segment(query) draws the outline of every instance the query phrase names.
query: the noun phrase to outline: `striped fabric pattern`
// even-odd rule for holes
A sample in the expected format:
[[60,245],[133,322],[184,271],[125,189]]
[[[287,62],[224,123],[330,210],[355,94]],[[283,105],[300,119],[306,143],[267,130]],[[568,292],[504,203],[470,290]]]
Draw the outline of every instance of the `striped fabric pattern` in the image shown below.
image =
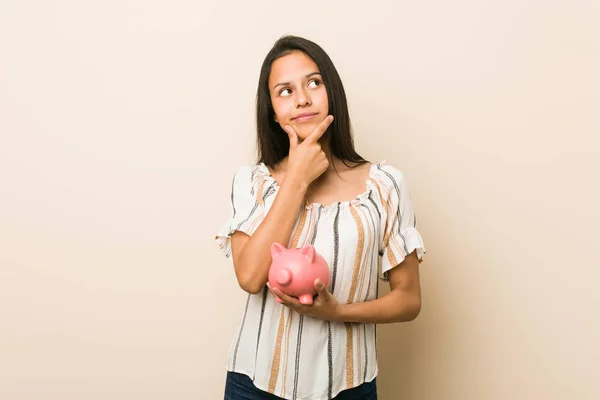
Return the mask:
[[[276,302],[268,290],[264,289],[259,294],[249,295],[243,305],[239,328],[233,339],[226,366],[228,370],[246,374],[251,377],[258,388],[286,399],[330,400],[341,391],[374,379],[377,375],[376,328],[375,324],[343,323],[331,322],[300,315]],[[415,249],[420,260],[425,253],[423,241],[416,227],[416,219],[410,194],[403,173],[384,162],[372,164],[364,192],[352,200],[325,205],[314,203],[304,203],[299,209],[288,247],[300,247],[312,243],[329,265],[331,272],[329,289],[339,302],[352,303],[377,299],[379,279],[387,280],[387,273]],[[230,236],[237,230],[253,235],[269,210],[279,188],[264,163],[240,167],[233,177],[229,217],[214,238],[227,257],[231,256]]]

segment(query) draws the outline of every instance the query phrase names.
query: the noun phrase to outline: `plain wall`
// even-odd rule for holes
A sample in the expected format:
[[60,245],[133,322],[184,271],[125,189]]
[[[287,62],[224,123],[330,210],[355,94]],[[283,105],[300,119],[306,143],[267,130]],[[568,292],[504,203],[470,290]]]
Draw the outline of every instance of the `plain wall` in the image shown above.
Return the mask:
[[598,255],[600,212],[600,116],[600,6],[595,1],[341,1],[303,2],[267,1],[27,1],[3,0],[0,5],[0,398],[4,400],[222,399],[227,351],[241,317],[245,295],[237,285],[230,260],[225,259],[212,239],[227,217],[231,177],[239,165],[254,161],[254,99],[260,64],[274,41],[285,33],[301,34],[319,43],[330,54],[346,86],[358,151],[373,162],[384,160],[406,173],[428,253],[421,267],[423,310],[416,321],[379,327],[380,399],[390,400],[600,399],[598,368],[600,361],[600,259]]

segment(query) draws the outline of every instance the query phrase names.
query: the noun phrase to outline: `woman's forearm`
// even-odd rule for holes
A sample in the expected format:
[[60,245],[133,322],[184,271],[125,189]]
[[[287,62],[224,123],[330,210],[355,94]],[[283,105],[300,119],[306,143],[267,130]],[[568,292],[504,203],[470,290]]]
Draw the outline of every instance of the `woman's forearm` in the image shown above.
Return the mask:
[[269,211],[260,225],[251,237],[247,238],[240,249],[234,249],[234,266],[240,286],[249,293],[257,293],[265,286],[271,262],[271,246],[275,241],[287,247],[299,209],[303,202],[307,187],[301,180],[289,176],[282,182],[277,195]]
[[339,316],[338,321],[343,322],[370,323],[380,324],[398,322],[402,322],[414,320],[420,314],[421,304],[419,293],[407,292],[399,288],[391,290],[386,296],[370,301],[339,305]]

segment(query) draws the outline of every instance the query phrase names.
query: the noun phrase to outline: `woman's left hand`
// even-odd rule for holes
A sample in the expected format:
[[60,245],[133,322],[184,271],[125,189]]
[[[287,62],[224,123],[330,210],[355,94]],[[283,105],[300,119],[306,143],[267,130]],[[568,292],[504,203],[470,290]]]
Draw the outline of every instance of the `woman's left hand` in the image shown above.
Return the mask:
[[299,313],[305,315],[323,320],[336,321],[340,321],[340,304],[335,298],[327,289],[320,279],[316,279],[314,285],[318,295],[313,300],[313,304],[309,305],[301,304],[298,298],[287,295],[280,290],[273,287],[267,282],[267,285],[271,293],[280,299],[282,304]]

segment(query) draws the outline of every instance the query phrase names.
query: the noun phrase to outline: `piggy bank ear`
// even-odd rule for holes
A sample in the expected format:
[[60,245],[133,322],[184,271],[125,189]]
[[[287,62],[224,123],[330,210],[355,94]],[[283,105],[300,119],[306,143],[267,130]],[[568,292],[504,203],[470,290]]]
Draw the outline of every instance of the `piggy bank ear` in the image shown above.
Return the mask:
[[301,249],[301,253],[306,256],[308,260],[312,263],[314,261],[315,255],[315,250],[313,246],[311,245],[306,245]]
[[271,247],[271,254],[272,258],[279,254],[284,253],[286,250],[286,248],[282,245],[276,242],[274,242]]

